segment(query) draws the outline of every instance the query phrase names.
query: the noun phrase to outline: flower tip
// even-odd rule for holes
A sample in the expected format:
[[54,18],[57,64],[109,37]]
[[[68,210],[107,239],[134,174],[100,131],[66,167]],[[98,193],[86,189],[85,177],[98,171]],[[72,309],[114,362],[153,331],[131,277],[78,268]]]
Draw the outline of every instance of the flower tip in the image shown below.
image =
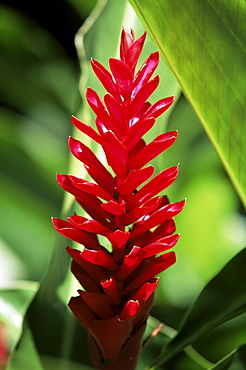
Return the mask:
[[51,217],[51,220],[53,225],[56,230],[58,226],[58,219],[54,217]]
[[76,124],[77,122],[81,122],[78,118],[73,115],[72,115],[70,119],[71,119],[72,124],[76,126]]
[[56,179],[57,183],[61,186],[63,185],[67,176],[67,175],[60,174],[56,174]]

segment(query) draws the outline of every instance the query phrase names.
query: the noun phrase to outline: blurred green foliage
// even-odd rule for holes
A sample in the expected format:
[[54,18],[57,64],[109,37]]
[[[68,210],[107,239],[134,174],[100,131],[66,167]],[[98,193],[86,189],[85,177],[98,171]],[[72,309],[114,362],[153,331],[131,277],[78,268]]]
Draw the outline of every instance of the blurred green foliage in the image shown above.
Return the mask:
[[[82,111],[85,83],[102,93],[85,60],[79,65],[77,58],[72,55],[49,29],[39,25],[32,17],[12,7],[0,5],[0,72],[1,76],[0,93],[0,192],[1,202],[0,243],[0,284],[6,284],[3,295],[13,288],[13,280],[43,281],[42,287],[29,312],[29,323],[25,323],[24,338],[20,343],[24,352],[32,349],[33,362],[37,356],[35,347],[30,344],[45,320],[59,330],[39,346],[45,355],[43,366],[49,370],[57,366],[63,369],[77,369],[76,365],[69,363],[67,359],[90,365],[86,343],[86,334],[78,325],[64,304],[68,296],[70,278],[56,291],[58,287],[66,276],[69,260],[64,250],[65,241],[60,242],[53,231],[49,217],[61,214],[64,193],[56,183],[55,173],[67,173],[72,164],[66,144],[71,131],[70,116]],[[182,93],[179,84],[162,60],[157,73],[161,75],[161,84],[158,90],[159,97],[154,95],[152,100],[169,95],[176,95],[175,106],[158,123],[147,138],[151,139],[165,130],[179,130],[179,137],[175,145],[155,161],[156,171],[181,162],[179,179],[167,190],[170,201],[178,201],[187,198],[185,210],[177,218],[177,229],[182,235],[176,249],[178,262],[163,274],[152,311],[154,317],[177,330],[185,311],[209,280],[235,255],[243,248],[246,239],[245,218],[240,200],[231,183],[218,157],[190,105]],[[144,30],[126,1],[110,2],[84,38],[87,60],[92,56],[107,67],[107,59],[117,53],[121,22],[133,22],[137,37]],[[216,362],[245,341],[245,319],[238,317],[196,340],[194,346],[212,362]],[[96,1],[67,0],[66,4],[82,23],[95,5]],[[140,370],[156,356],[168,336],[164,333],[155,339],[145,352],[139,366]],[[24,285],[13,304],[24,313],[33,297],[33,287],[29,288]],[[168,369],[178,370],[186,368],[193,370],[204,368],[194,363],[184,351]],[[65,348],[66,361],[62,364],[50,356],[61,356]],[[146,54],[157,49],[147,38]],[[71,13],[57,14],[56,23],[64,17],[70,19]],[[14,334],[10,333],[12,340],[19,336],[22,320]],[[15,357],[16,365],[12,365],[11,370],[18,370],[19,358]],[[52,341],[59,338],[56,350]],[[219,346],[215,338],[223,338]],[[40,308],[39,318],[36,324],[38,308]],[[82,79],[79,95],[80,72]],[[4,308],[0,303],[0,316]],[[107,37],[111,38],[105,49]],[[50,311],[45,311],[50,304]],[[57,316],[54,322],[54,312]],[[113,15],[115,22],[111,22]],[[0,318],[4,320],[4,313]]]

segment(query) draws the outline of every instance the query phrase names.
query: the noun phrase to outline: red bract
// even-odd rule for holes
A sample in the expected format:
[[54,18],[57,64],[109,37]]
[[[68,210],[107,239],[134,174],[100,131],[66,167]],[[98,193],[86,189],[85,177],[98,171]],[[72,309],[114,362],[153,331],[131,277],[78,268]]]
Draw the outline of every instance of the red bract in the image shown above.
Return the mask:
[[[111,73],[98,62],[92,59],[91,66],[107,92],[103,101],[93,89],[88,88],[86,96],[89,105],[96,115],[96,130],[72,116],[72,122],[79,130],[102,146],[110,171],[85,144],[72,138],[69,139],[69,148],[72,153],[85,167],[93,182],[70,175],[58,175],[57,179],[60,186],[74,196],[76,200],[88,214],[89,218],[76,215],[69,217],[67,221],[54,218],[53,223],[56,230],[67,238],[83,245],[82,251],[68,247],[67,250],[73,260],[71,270],[83,288],[77,297],[70,298],[69,307],[89,334],[89,344],[92,358],[95,368],[111,370],[124,369],[135,369],[141,349],[141,340],[159,278],[154,277],[175,263],[175,253],[168,251],[178,242],[179,234],[174,234],[176,228],[173,218],[182,211],[185,201],[170,204],[168,197],[157,195],[174,182],[178,174],[179,166],[168,168],[155,175],[153,165],[145,166],[153,159],[171,146],[177,138],[177,131],[161,134],[147,145],[142,137],[154,126],[157,117],[173,104],[173,97],[164,98],[151,105],[147,100],[159,84],[159,76],[151,78],[159,62],[159,52],[152,53],[136,73],[135,69],[142,49],[146,34],[135,40],[132,29],[123,28],[121,36],[120,59],[110,58],[109,63]],[[111,246],[111,250],[106,249],[103,245],[103,237]]]

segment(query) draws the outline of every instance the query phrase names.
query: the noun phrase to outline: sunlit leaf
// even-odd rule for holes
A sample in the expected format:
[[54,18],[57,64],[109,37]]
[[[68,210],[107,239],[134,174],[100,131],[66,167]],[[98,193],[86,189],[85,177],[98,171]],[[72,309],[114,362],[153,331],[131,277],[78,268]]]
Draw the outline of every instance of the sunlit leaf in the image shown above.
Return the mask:
[[210,1],[155,0],[151,1],[145,0],[129,0],[179,81],[185,94],[198,116],[224,164],[242,200],[246,202],[246,179],[245,174],[246,170],[245,139],[246,135],[245,114],[245,98],[246,94],[245,75],[245,37],[246,33],[245,22],[246,6],[243,0],[218,1],[214,2]]
[[10,339],[10,349],[12,349],[15,344],[18,340],[21,334],[22,330],[23,318],[29,305],[37,291],[39,284],[35,282],[25,281],[15,281],[17,282],[6,283],[0,287],[0,321],[8,328],[8,332]]
[[31,331],[27,324],[25,324],[23,330],[22,338],[14,352],[14,356],[11,358],[7,368],[10,370],[27,370],[30,366],[34,370],[44,370],[35,346]]

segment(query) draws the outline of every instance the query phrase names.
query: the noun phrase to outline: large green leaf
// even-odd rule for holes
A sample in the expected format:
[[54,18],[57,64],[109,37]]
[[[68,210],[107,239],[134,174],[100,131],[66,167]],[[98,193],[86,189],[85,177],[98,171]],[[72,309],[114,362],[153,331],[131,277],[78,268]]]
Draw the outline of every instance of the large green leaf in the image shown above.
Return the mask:
[[216,364],[208,369],[209,370],[245,370],[246,366],[246,354],[245,356],[246,345],[243,345],[236,350],[225,358],[220,361]]
[[13,282],[9,282],[1,286],[0,293],[0,322],[4,324],[8,328],[9,344],[9,350],[11,351],[20,337],[22,332],[23,318],[29,305],[32,300],[38,289],[39,284],[35,282],[27,281],[15,281]]
[[246,287],[245,276],[246,254],[246,249],[243,249],[222,269],[218,275],[213,278],[203,290],[184,318],[184,319],[178,334],[163,350],[159,358],[154,361],[154,365],[158,366],[162,363],[167,361],[182,350],[187,346],[193,343],[195,339],[218,325],[239,315],[246,311]]
[[26,323],[24,324],[23,333],[21,339],[16,349],[13,357],[11,362],[8,364],[7,369],[10,370],[25,370],[30,367],[30,365],[33,370],[44,370],[43,366],[42,365],[33,339],[31,331],[27,324]]
[[223,162],[242,200],[246,203],[246,163],[245,140],[246,136],[245,113],[245,99],[246,95],[245,70],[246,3],[242,0],[218,0],[214,1],[206,0],[151,0],[129,0],[133,6],[146,28],[178,79],[185,94],[193,107]]

